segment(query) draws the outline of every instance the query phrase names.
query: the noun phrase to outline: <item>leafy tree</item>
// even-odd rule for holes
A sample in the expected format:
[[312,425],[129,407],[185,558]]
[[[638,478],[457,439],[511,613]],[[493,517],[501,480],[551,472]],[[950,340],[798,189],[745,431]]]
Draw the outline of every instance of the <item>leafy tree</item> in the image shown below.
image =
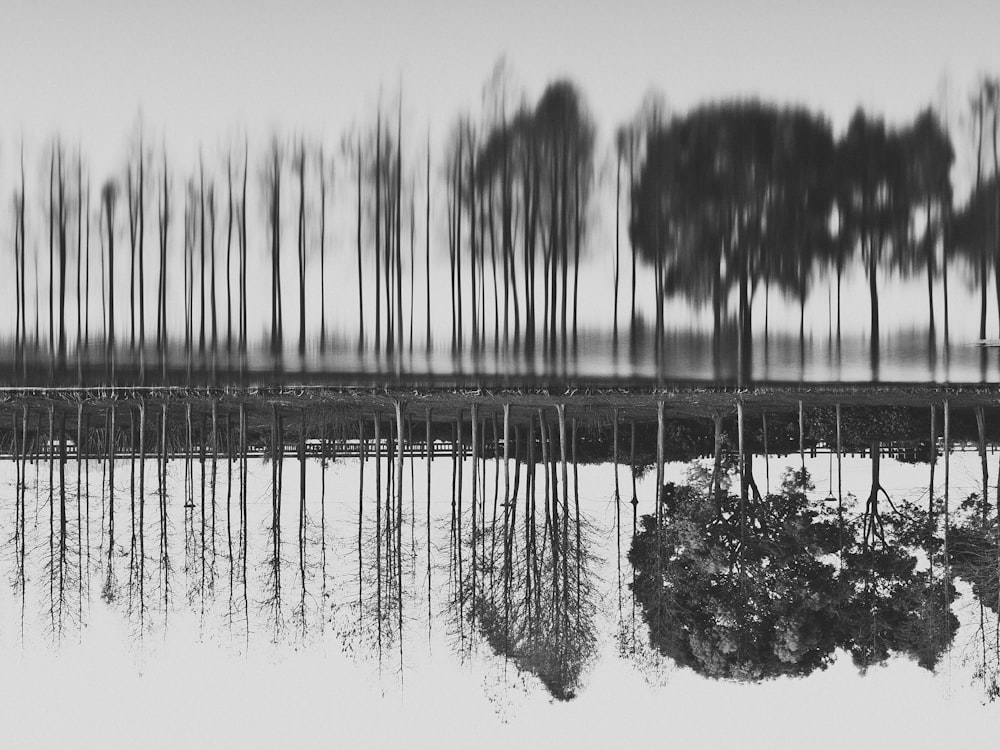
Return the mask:
[[[741,373],[749,373],[752,345],[752,300],[757,283],[775,281],[785,289],[796,290],[803,306],[813,257],[828,241],[832,204],[831,173],[833,142],[827,123],[808,112],[751,101],[703,106],[649,135],[646,162],[633,188],[630,232],[643,258],[653,265],[659,307],[665,297],[681,290],[696,304],[711,298],[715,333],[718,339],[726,301],[732,289],[737,290]],[[661,331],[662,315],[658,311],[657,332]]]
[[943,242],[945,226],[951,209],[952,195],[950,172],[955,154],[949,137],[938,117],[931,109],[925,109],[916,118],[913,123],[902,135],[905,155],[906,185],[909,192],[907,203],[911,208],[911,216],[908,228],[906,247],[910,270],[915,271],[922,264],[926,268],[930,342],[934,342],[936,325],[933,301],[933,287],[936,270],[937,246]]

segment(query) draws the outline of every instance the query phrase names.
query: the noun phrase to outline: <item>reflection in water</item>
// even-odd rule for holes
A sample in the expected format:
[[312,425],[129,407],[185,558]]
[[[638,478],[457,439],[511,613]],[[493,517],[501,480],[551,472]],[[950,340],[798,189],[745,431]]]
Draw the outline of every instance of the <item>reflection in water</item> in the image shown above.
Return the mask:
[[[659,529],[653,516],[644,516],[642,533],[636,537],[630,559],[639,571],[636,589],[654,644],[678,663],[710,676],[752,680],[783,675],[804,675],[829,664],[837,647],[848,650],[861,668],[884,662],[893,652],[912,656],[923,666],[932,670],[954,636],[958,621],[948,608],[955,592],[933,573],[940,560],[940,540],[930,535],[926,515],[907,503],[895,507],[891,515],[879,513],[876,496],[869,498],[858,520],[840,525],[835,508],[811,508],[805,493],[814,489],[804,470],[788,470],[779,492],[763,497],[754,491],[746,500],[727,492],[715,496],[696,469],[689,485],[663,487],[663,529]],[[924,552],[931,561],[929,566],[918,570],[917,555]]]
[[[459,578],[459,610],[477,626],[493,650],[524,670],[536,675],[556,699],[571,699],[580,684],[582,672],[595,655],[597,636],[595,625],[595,585],[590,538],[594,531],[581,515],[578,470],[578,423],[574,418],[568,436],[564,405],[558,405],[556,423],[540,408],[537,417],[528,414],[525,498],[519,522],[516,491],[510,494],[509,473],[505,473],[501,519],[497,517],[498,488],[494,486],[492,519],[486,520],[487,492],[479,492],[480,522],[477,536],[478,449],[479,418],[476,406],[472,407],[472,449],[473,455],[472,502],[472,529],[467,547],[472,569]],[[505,465],[509,456],[509,409],[505,409]],[[544,491],[538,491],[540,473]],[[477,579],[477,538],[479,566]]]
[[[901,404],[838,404],[833,393],[751,395],[718,393],[541,395],[425,394],[415,396],[320,392],[58,392],[9,394],[0,414],[1,469],[10,484],[2,499],[14,608],[4,615],[21,638],[81,636],[96,606],[122,611],[140,644],[170,631],[175,621],[193,617],[200,632],[254,649],[259,642],[306,644],[328,636],[390,680],[404,681],[411,654],[446,639],[459,659],[471,665],[492,659],[535,678],[558,700],[575,696],[606,640],[615,639],[621,654],[656,666],[657,655],[711,677],[744,680],[806,675],[831,663],[842,648],[862,671],[900,654],[931,670],[954,650],[968,647],[962,628],[974,628],[977,673],[988,696],[997,693],[997,510],[989,501],[988,449],[997,443],[997,412],[988,394],[914,395]],[[909,500],[884,481],[887,456],[895,468],[919,462],[932,472],[928,494]],[[958,454],[979,462],[982,475],[977,493],[956,497],[952,464]],[[774,456],[792,456],[781,478],[771,477]],[[813,484],[829,466],[829,495]],[[842,489],[844,461],[855,472]]]
[[800,339],[775,333],[754,342],[741,375],[736,334],[724,328],[719,334],[667,328],[659,334],[659,345],[649,331],[640,331],[626,343],[616,343],[613,337],[600,332],[579,332],[575,347],[555,353],[529,349],[451,350],[445,347],[405,348],[387,352],[359,348],[354,341],[333,339],[302,352],[275,353],[265,346],[240,351],[222,347],[201,352],[177,346],[154,352],[122,346],[111,352],[103,345],[80,346],[67,360],[56,361],[47,346],[0,344],[0,378],[4,384],[31,386],[50,381],[67,387],[105,385],[177,385],[292,384],[313,383],[326,386],[395,385],[438,385],[532,387],[554,384],[634,386],[638,387],[679,383],[734,384],[845,383],[992,383],[1000,380],[1000,358],[995,347],[964,345],[928,348],[925,334],[919,330],[898,331],[881,343],[877,370],[871,363],[869,342],[863,337],[846,335],[839,341],[823,337]]
[[828,663],[837,644],[838,609],[841,604],[834,565],[819,558],[836,549],[836,527],[806,507],[807,474],[792,472],[784,478],[780,492],[763,497],[756,492],[745,502],[722,485],[715,492],[710,474],[696,467],[687,485],[664,484],[660,499],[662,521],[646,515],[628,558],[638,571],[634,589],[655,646],[678,663],[713,677],[745,679],[806,674]]

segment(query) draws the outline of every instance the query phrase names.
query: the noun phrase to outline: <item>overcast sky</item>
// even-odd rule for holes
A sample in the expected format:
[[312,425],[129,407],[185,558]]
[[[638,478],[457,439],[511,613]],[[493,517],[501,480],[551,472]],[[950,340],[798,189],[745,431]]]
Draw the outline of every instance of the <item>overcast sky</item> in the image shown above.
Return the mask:
[[[505,56],[515,85],[533,102],[551,79],[568,76],[579,84],[599,128],[598,161],[604,165],[603,197],[590,230],[591,244],[608,248],[612,242],[610,131],[633,116],[648,91],[660,91],[669,108],[679,112],[710,98],[752,96],[809,106],[825,113],[839,131],[859,105],[902,124],[927,105],[945,102],[959,158],[952,176],[960,201],[972,180],[969,127],[961,122],[971,88],[982,73],[1000,75],[1000,2],[841,1],[675,2],[668,0],[594,1],[368,0],[263,2],[259,0],[95,0],[89,3],[6,0],[0,18],[0,203],[7,206],[17,181],[12,173],[23,136],[29,183],[45,184],[45,149],[58,132],[73,149],[79,144],[95,185],[121,172],[140,112],[148,141],[165,143],[177,175],[194,174],[200,148],[210,166],[223,164],[223,152],[247,130],[252,155],[261,153],[272,132],[320,139],[332,153],[353,121],[373,122],[379,95],[391,110],[402,87],[405,140],[422,142],[430,127],[434,154],[458,114],[481,114],[484,85],[499,60]],[[581,278],[582,287],[609,297],[610,254]],[[845,303],[847,329],[866,330],[867,295]],[[821,332],[827,329],[827,294],[813,294],[807,316]],[[885,311],[887,327],[913,325],[911,306],[897,303]],[[954,294],[952,320],[960,321],[975,314],[973,294]],[[895,290],[893,300],[910,299],[924,311],[923,288],[916,284],[910,292]],[[0,217],[0,236],[10,236],[5,212]],[[604,321],[611,313],[595,306],[591,316]]]
[[462,110],[478,111],[484,82],[500,55],[506,54],[517,78],[533,98],[552,77],[570,76],[580,84],[604,133],[631,114],[649,88],[661,89],[671,107],[683,109],[705,98],[752,94],[819,107],[840,127],[859,103],[900,121],[937,98],[947,74],[955,102],[961,102],[980,71],[1000,72],[1000,2],[787,2],[553,1],[508,0],[490,3],[473,0],[298,2],[97,0],[89,3],[6,0],[0,32],[0,139],[7,156],[24,131],[29,145],[57,131],[80,141],[97,165],[114,156],[141,109],[150,128],[165,134],[171,148],[184,151],[211,145],[242,126],[262,137],[275,126],[336,139],[349,120],[372,110],[380,87],[394,93],[401,79],[410,121],[439,132]]

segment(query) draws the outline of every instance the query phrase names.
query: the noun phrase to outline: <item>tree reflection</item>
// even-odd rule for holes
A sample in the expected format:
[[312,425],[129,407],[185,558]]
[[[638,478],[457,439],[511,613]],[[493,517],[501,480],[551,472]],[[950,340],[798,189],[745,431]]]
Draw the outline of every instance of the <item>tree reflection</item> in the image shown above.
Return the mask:
[[[447,612],[461,659],[483,655],[532,677],[559,701],[576,695],[607,634],[648,675],[670,661],[716,679],[755,680],[811,674],[847,651],[861,672],[898,655],[933,670],[957,638],[954,575],[968,583],[980,619],[969,649],[988,695],[996,695],[1000,674],[997,511],[986,501],[988,445],[996,439],[994,406],[944,404],[944,491],[906,502],[883,476],[886,456],[929,464],[931,490],[939,450],[938,407],[829,405],[829,400],[736,398],[736,418],[723,398],[699,394],[698,405],[653,397],[583,408],[569,396],[501,402],[491,395],[426,401],[380,396],[330,402],[289,394],[238,400],[219,392],[183,397],[153,391],[73,403],[68,399],[24,398],[0,413],[0,457],[10,457],[14,487],[0,508],[10,533],[10,578],[27,633],[32,611],[54,643],[87,627],[92,603],[121,613],[140,640],[185,614],[203,637],[218,625],[250,646],[251,636],[299,648],[330,633],[345,651],[377,660],[380,673],[404,676],[426,611],[428,648],[439,612]],[[983,489],[961,504],[953,501],[952,446],[979,449]],[[753,481],[762,453],[793,455],[794,466],[773,487]],[[833,491],[833,445],[839,470],[843,452],[851,452],[864,492]],[[601,617],[600,545],[619,558],[602,569],[618,582],[617,623],[611,596],[605,600],[607,623]],[[830,497],[820,499],[804,466],[821,467],[830,450]],[[628,507],[632,504],[632,571],[621,570],[621,534],[628,538]],[[599,465],[609,459],[629,464],[633,483],[606,464],[601,498]],[[693,460],[684,481],[672,483],[670,463]],[[430,459],[436,455],[440,473],[432,488]],[[593,503],[607,501],[603,529]],[[621,596],[631,577],[632,603]],[[620,541],[601,540],[613,529]],[[649,628],[646,641],[636,611]]]
[[812,488],[806,471],[787,471],[778,494],[752,498],[742,509],[739,496],[722,490],[713,501],[708,473],[698,466],[690,473],[687,485],[666,484],[663,493],[666,524],[658,533],[653,516],[645,516],[628,558],[638,571],[634,589],[655,646],[678,663],[708,676],[754,680],[788,674],[801,676],[829,664],[837,641],[837,610],[839,602],[835,567],[820,558],[836,548],[836,528],[827,517],[808,507],[806,492]]
[[724,478],[714,493],[713,468],[694,465],[683,484],[667,483],[663,489],[663,527],[657,528],[654,516],[644,516],[629,557],[637,573],[632,590],[642,609],[652,645],[679,664],[711,677],[752,681],[785,675],[804,676],[829,665],[837,648],[846,649],[862,671],[897,654],[909,656],[926,669],[933,669],[950,645],[959,622],[949,608],[956,595],[943,570],[942,542],[930,513],[907,502],[892,502],[879,482],[879,444],[872,445],[872,488],[859,515],[842,523],[836,510],[808,500],[814,488],[805,469],[787,470],[778,491],[765,496],[753,491],[744,500],[729,491],[735,473],[730,456],[724,461]]
[[[949,609],[956,594],[945,576],[935,575],[935,569],[941,570],[942,540],[937,536],[929,513],[906,501],[894,503],[879,481],[880,446],[876,441],[871,450],[872,483],[863,513],[849,527],[848,542],[843,553],[844,565],[841,577],[845,592],[842,610],[844,628],[843,643],[850,651],[856,665],[863,670],[885,661],[893,652],[911,656],[925,669],[933,669],[953,638],[958,622]],[[919,566],[917,555],[922,553],[930,562],[926,568]],[[888,512],[880,503],[880,496],[890,508]]]
[[[569,458],[577,442],[568,436],[564,409],[559,406],[558,426],[548,424],[545,410],[539,410],[537,424],[533,415],[528,426],[526,497],[519,509],[516,493],[505,503],[505,513],[482,526],[467,542],[474,562],[478,543],[483,551],[477,563],[461,577],[456,600],[461,619],[470,621],[493,651],[538,678],[557,700],[571,700],[580,686],[583,672],[595,656],[597,644],[594,561],[590,552],[593,531],[579,509],[576,461],[573,473],[574,508],[570,506]],[[485,498],[473,496],[472,518],[485,517]],[[537,473],[542,474],[543,491],[540,499]],[[473,452],[473,463],[479,460],[478,452]]]
[[1000,697],[1000,623],[997,624],[993,633],[989,633],[990,619],[986,612],[992,612],[994,617],[1000,615],[1000,561],[997,517],[988,513],[988,507],[983,494],[973,493],[962,505],[962,509],[969,513],[967,520],[955,528],[950,539],[950,558],[955,575],[969,583],[978,606],[978,620],[972,648],[977,663],[976,676],[982,683],[987,696],[991,701]]

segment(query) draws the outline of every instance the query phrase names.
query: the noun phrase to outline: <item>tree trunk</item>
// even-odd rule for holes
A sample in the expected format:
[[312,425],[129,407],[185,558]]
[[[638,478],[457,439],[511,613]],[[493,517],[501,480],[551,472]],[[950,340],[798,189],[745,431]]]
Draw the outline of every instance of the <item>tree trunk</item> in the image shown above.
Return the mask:
[[872,369],[873,379],[878,380],[880,350],[879,341],[880,337],[879,330],[879,304],[878,297],[876,256],[874,252],[870,252],[868,275],[870,299],[870,312],[871,320],[870,327],[870,357]]
[[425,270],[426,292],[426,319],[425,348],[429,354],[432,348],[431,314],[430,251],[430,164],[431,160],[430,145],[430,138],[428,134],[428,142],[426,164],[425,209]]
[[379,109],[377,118],[376,141],[375,186],[375,220],[374,224],[375,232],[375,290],[376,294],[375,321],[375,349],[378,353],[381,349],[381,251],[381,167],[381,110]]
[[231,158],[227,158],[227,231],[226,254],[226,352],[230,355],[232,348],[232,280],[231,259],[233,219],[233,205],[232,172]]
[[357,267],[359,331],[358,338],[358,349],[363,351],[364,343],[364,304],[362,258],[362,170],[363,160],[360,139],[360,135],[357,146],[357,180],[356,184],[357,194],[356,239]]
[[298,166],[299,188],[298,227],[298,264],[299,286],[299,332],[298,351],[300,358],[304,357],[306,345],[306,262],[305,189],[305,154],[304,145],[300,145]]
[[616,168],[616,204],[615,227],[615,254],[613,282],[614,286],[613,299],[613,346],[617,350],[618,336],[618,312],[620,257],[620,214],[621,192],[621,170],[622,162],[620,149],[617,153]]
[[325,261],[326,209],[326,166],[321,148],[319,155],[318,165],[320,176],[320,304],[320,351],[326,351],[326,284]]

